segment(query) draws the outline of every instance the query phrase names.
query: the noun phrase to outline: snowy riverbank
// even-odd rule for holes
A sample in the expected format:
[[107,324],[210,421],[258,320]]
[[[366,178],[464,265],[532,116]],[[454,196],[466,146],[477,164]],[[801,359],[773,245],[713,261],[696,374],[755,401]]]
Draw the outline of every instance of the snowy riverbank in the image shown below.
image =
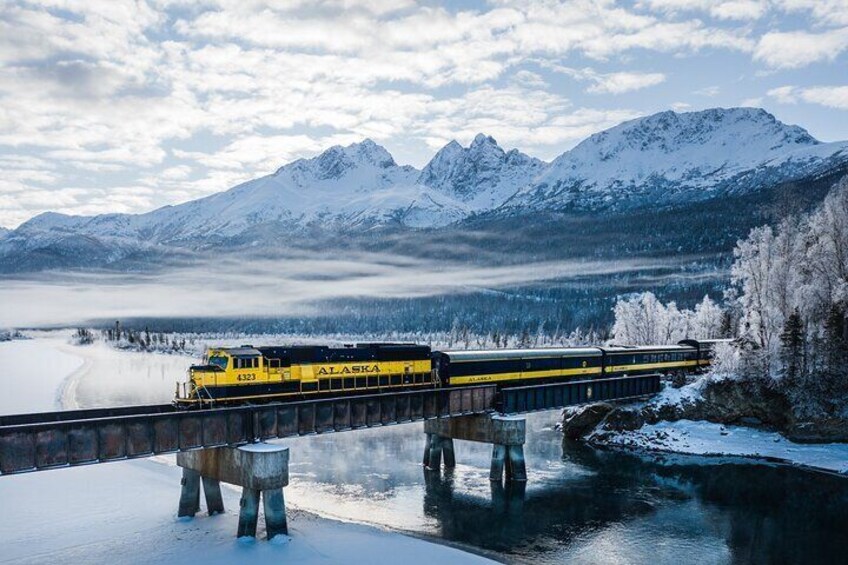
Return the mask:
[[[284,561],[336,563],[396,563],[400,555],[408,563],[445,562],[489,562],[484,558],[447,546],[369,526],[326,519],[299,509],[290,502],[290,536],[267,543],[263,540],[248,542],[235,540],[240,493],[234,488],[224,488],[226,513],[210,517],[200,514],[192,521],[175,518],[181,472],[170,455],[143,460],[127,461],[0,478],[0,500],[7,512],[0,513],[0,562],[29,563],[59,562],[194,563],[200,558],[206,563],[231,563],[250,560],[259,564]],[[181,356],[117,351],[105,345],[69,346],[70,332],[34,333],[34,339],[0,343],[4,394],[0,396],[0,414],[169,400],[175,379],[182,375],[190,359]]]
[[608,432],[590,436],[588,441],[598,444],[636,449],[708,456],[729,456],[746,457],[848,474],[848,444],[800,444],[791,442],[778,433],[742,426],[729,426],[701,421],[680,420],[673,422],[660,422],[656,424],[647,424],[634,431]]
[[773,427],[783,414],[782,407],[773,399],[756,401],[756,395],[746,395],[743,384],[726,378],[718,379],[705,376],[681,388],[666,386],[659,395],[644,403],[625,406],[599,405],[573,410],[571,417],[566,415],[564,425],[568,436],[582,435],[591,444],[605,447],[609,446],[656,452],[668,452],[693,455],[743,457],[844,474],[848,474],[848,443],[797,443],[783,435]]

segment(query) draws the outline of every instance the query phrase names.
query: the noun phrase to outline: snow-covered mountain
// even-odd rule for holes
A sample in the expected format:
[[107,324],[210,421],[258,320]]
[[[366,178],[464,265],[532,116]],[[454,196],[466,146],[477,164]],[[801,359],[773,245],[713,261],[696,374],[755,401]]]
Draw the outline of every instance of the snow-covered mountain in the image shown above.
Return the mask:
[[457,141],[452,141],[437,152],[431,161],[424,167],[418,180],[420,184],[434,188],[443,193],[468,205],[472,211],[484,211],[499,207],[520,189],[526,186],[546,168],[546,163],[526,155],[515,149],[505,152],[492,137],[479,133],[468,148],[463,148]]
[[848,142],[820,143],[801,127],[784,124],[762,109],[748,108],[732,108],[683,113],[669,111],[630,121],[593,135],[553,161],[546,171],[508,202],[507,207],[520,210],[575,210],[624,209],[648,206],[661,206],[708,199],[729,193],[740,194],[762,189],[795,179],[810,177],[848,162]]
[[689,204],[731,194],[750,194],[788,182],[815,178],[848,168],[848,142],[820,143],[799,126],[785,125],[760,108],[734,108],[685,113],[665,112],[627,122],[592,136],[548,164],[515,150],[505,151],[490,137],[480,133],[467,148],[454,141],[442,148],[422,170],[398,165],[385,149],[370,140],[329,149],[314,158],[297,160],[268,175],[204,198],[142,214],[109,214],[85,218],[46,212],[0,238],[0,270],[9,271],[41,264],[109,264],[125,257],[161,253],[162,248],[194,249],[230,242],[241,244],[271,238],[278,240],[319,229],[329,233],[363,231],[382,226],[437,229],[460,222],[476,213],[487,212],[489,217],[527,215],[522,224],[532,223],[537,212],[579,212],[615,211]]
[[310,159],[300,159],[282,167],[273,174],[243,183],[229,190],[176,206],[167,206],[145,214],[111,214],[92,217],[79,217],[50,213],[40,215],[19,227],[15,234],[44,240],[46,232],[58,236],[72,233],[101,238],[138,238],[147,242],[169,243],[232,238],[260,225],[273,225],[282,230],[295,230],[314,225],[351,229],[395,222],[410,227],[440,226],[460,219],[468,213],[467,206],[438,191],[417,183],[421,171],[409,166],[399,166],[385,149],[369,139],[346,147],[335,146]]

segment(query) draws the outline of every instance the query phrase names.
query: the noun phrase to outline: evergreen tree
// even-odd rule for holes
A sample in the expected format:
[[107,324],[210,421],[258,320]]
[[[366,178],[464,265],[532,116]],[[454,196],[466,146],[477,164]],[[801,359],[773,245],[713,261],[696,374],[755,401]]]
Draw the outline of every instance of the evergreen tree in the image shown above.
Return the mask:
[[529,332],[527,328],[525,328],[522,333],[519,341],[518,348],[522,349],[529,348],[531,343],[530,336]]
[[786,319],[782,333],[780,334],[781,348],[781,358],[783,366],[783,375],[791,382],[797,381],[803,374],[805,365],[804,359],[805,347],[806,340],[804,324],[798,309],[796,308]]
[[825,322],[824,367],[829,378],[840,378],[848,381],[848,369],[845,364],[848,360],[848,338],[846,334],[848,327],[845,308],[837,304],[832,304]]

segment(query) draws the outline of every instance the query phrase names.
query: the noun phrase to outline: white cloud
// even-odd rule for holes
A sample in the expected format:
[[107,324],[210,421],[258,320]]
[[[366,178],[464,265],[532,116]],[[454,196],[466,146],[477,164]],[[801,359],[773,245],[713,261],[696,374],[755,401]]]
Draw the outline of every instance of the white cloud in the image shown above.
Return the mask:
[[740,106],[745,107],[761,107],[764,101],[763,97],[754,97],[750,98],[746,98],[740,102]]
[[795,87],[791,86],[784,86],[771,89],[767,92],[767,95],[776,99],[779,103],[786,104],[793,104],[797,102],[796,91]]
[[607,93],[618,94],[638,90],[664,82],[666,79],[665,75],[661,73],[646,73],[617,72],[599,75],[594,85],[590,86],[588,91],[595,93]]
[[706,87],[693,91],[693,94],[700,96],[709,97],[714,97],[718,95],[721,91],[720,87],[716,85]]
[[848,110],[848,86],[830,86],[826,87],[811,87],[803,89],[801,96],[805,101],[837,109]]
[[681,12],[697,10],[705,12],[715,18],[725,20],[755,20],[761,18],[766,12],[769,4],[764,0],[734,0],[728,1],[706,0],[646,0],[640,4],[657,11],[673,14]]
[[638,90],[659,84],[666,80],[666,76],[662,73],[613,72],[609,73],[598,72],[591,68],[578,69],[550,63],[539,59],[537,62],[544,68],[566,75],[578,80],[591,82],[592,84],[587,88],[587,92],[594,93],[601,93],[620,94]]
[[159,177],[163,179],[174,180],[182,180],[191,175],[192,168],[186,165],[180,165],[167,168],[160,173]]
[[800,101],[836,109],[844,110],[848,110],[848,86],[817,86],[800,88],[792,86],[783,86],[769,90],[767,94],[778,102],[784,104],[794,104]]
[[848,25],[848,7],[845,0],[771,0],[772,4],[777,8],[788,13],[809,13],[817,25],[826,26],[839,26]]
[[549,86],[542,76],[533,72],[525,70],[520,70],[513,75],[512,79],[518,84],[522,86],[544,88]]
[[778,17],[788,15],[797,15],[808,16],[819,26],[838,26],[848,24],[848,8],[844,0],[642,0],[637,3],[637,7],[669,15],[677,15],[689,12],[701,12],[719,20],[730,20],[751,21],[763,19],[767,16]]
[[767,33],[761,37],[754,52],[754,59],[763,62],[770,67],[781,68],[797,68],[821,61],[831,61],[848,48],[848,28],[842,28],[819,33],[811,33],[804,31],[782,32],[773,32]]

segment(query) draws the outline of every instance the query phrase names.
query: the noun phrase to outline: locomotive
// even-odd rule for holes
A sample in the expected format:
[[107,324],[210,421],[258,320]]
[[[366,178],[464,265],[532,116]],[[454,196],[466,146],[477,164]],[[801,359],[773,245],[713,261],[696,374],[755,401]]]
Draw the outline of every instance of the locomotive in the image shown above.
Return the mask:
[[730,340],[684,340],[675,345],[444,351],[432,350],[429,346],[405,343],[366,343],[337,347],[314,345],[257,347],[249,346],[208,348],[202,365],[190,366],[188,382],[178,383],[174,403],[179,407],[201,407],[222,404],[238,404],[412,389],[466,386],[492,383],[503,387],[654,373],[668,374],[697,372],[710,365],[716,344]]

